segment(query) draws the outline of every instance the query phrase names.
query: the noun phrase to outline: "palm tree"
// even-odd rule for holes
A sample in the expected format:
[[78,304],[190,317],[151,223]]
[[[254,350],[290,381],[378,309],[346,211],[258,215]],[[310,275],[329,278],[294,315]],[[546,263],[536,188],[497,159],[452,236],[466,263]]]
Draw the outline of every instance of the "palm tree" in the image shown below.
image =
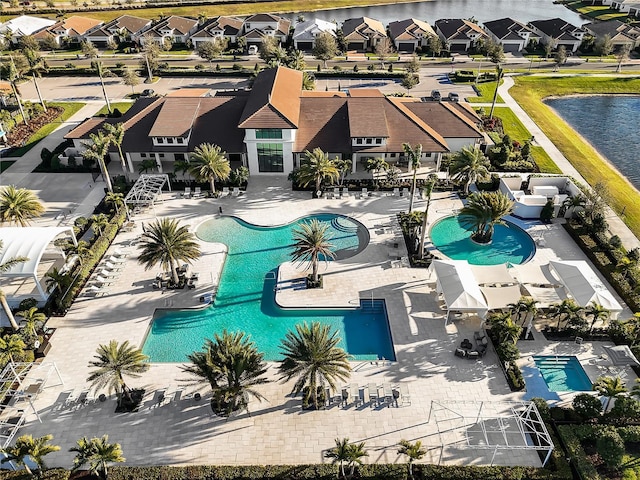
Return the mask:
[[114,124],[105,123],[104,128],[109,138],[111,143],[116,146],[118,150],[122,168],[124,175],[128,180],[128,176],[129,170],[125,158],[122,151],[122,144],[124,140],[125,134],[125,124],[121,122],[114,125]]
[[336,390],[336,380],[345,381],[349,378],[351,369],[346,352],[337,346],[340,341],[337,331],[331,331],[329,325],[323,325],[318,322],[314,322],[310,325],[306,323],[296,325],[295,332],[289,330],[281,346],[283,357],[278,368],[281,376],[281,380],[286,381],[297,378],[291,393],[297,394],[303,391],[307,386],[306,403],[312,403],[315,409],[319,407],[317,391],[319,386],[327,385],[332,389]]
[[101,236],[105,228],[109,223],[108,217],[104,214],[100,214],[91,216],[92,228],[97,231],[98,236]]
[[503,68],[499,65],[496,65],[496,86],[493,97],[492,102],[492,106],[491,106],[489,118],[493,118],[494,110],[498,95],[498,89],[504,72]]
[[[11,309],[6,299],[6,297],[2,289],[0,289],[0,303],[13,329],[17,331],[19,328],[12,313]],[[0,274],[8,271],[17,265],[25,262],[30,259],[26,257],[13,257],[6,260],[2,263],[0,263]],[[3,249],[3,242],[4,241],[0,240],[0,253]]]
[[[105,69],[103,64],[99,59],[99,52],[97,48],[93,45],[91,41],[88,40],[81,42],[81,47],[82,51],[86,57],[91,59],[91,66],[96,69],[96,72],[99,76],[100,81],[107,108],[107,109],[110,116],[112,112],[111,104],[107,94],[104,82]],[[106,71],[106,73],[110,75],[110,71]]]
[[593,300],[586,308],[584,312],[586,316],[591,316],[592,320],[589,329],[589,333],[591,334],[597,321],[600,320],[605,321],[609,318],[610,314],[610,310],[604,307],[600,304]]
[[500,332],[499,337],[499,343],[511,343],[516,344],[522,332],[522,328],[514,322],[509,312],[505,312],[507,313],[495,314],[491,319],[492,328],[494,328]]
[[260,400],[264,398],[254,387],[267,383],[267,379],[263,377],[268,368],[263,359],[264,355],[258,351],[255,345],[244,332],[228,333],[225,329],[220,337],[216,332],[214,340],[206,339],[203,350],[187,355],[192,365],[181,367],[184,371],[198,378],[197,383],[206,382],[211,386],[213,393],[211,408],[217,414],[228,416],[233,412],[247,408],[249,396]]
[[211,188],[211,194],[215,194],[215,180],[228,180],[231,170],[230,165],[225,152],[221,151],[220,147],[208,143],[204,143],[195,148],[194,152],[191,157],[191,162],[189,171],[198,182],[209,181]]
[[138,172],[141,174],[146,173],[150,170],[157,169],[158,165],[156,161],[152,159],[143,159],[138,166]]
[[26,462],[27,457],[31,458],[41,471],[45,469],[43,457],[48,454],[60,450],[59,446],[49,444],[53,437],[52,435],[46,435],[35,439],[30,435],[23,435],[16,439],[15,445],[7,447],[1,450],[6,456],[0,463],[15,462],[19,465],[23,466],[28,474],[33,476],[33,473]]
[[303,222],[293,229],[294,250],[291,254],[293,260],[301,263],[305,262],[309,262],[312,272],[312,282],[318,282],[318,266],[321,255],[326,262],[336,257],[333,251],[334,245],[330,243],[331,235],[327,233],[330,225],[326,222],[321,222],[316,219],[314,219],[309,222]]
[[123,395],[131,400],[130,390],[123,379],[126,375],[134,378],[138,378],[149,369],[148,358],[139,348],[129,344],[129,340],[120,344],[115,340],[111,340],[108,345],[99,345],[96,351],[95,360],[89,361],[89,366],[95,368],[86,380],[92,384],[93,389],[108,388],[109,394],[115,390],[120,406]]
[[96,133],[92,133],[89,135],[91,142],[83,142],[83,144],[86,148],[82,154],[84,158],[97,162],[108,189],[109,192],[113,192],[113,188],[110,176],[105,162],[105,158],[108,153],[111,140],[111,136],[106,136],[102,130],[100,130]]
[[108,192],[105,197],[105,202],[114,206],[116,210],[116,213],[119,213],[119,210],[120,206],[124,205],[124,197],[122,193],[118,193]]
[[188,161],[182,160],[178,160],[174,162],[174,174],[176,174],[180,173],[182,176],[183,180],[185,179],[185,175],[189,170],[190,164]]
[[333,464],[339,463],[337,474],[337,476],[339,479],[341,474],[343,478],[347,478],[346,473],[344,467],[345,462],[349,462],[350,458],[350,446],[348,437],[341,440],[338,438],[335,439],[336,446],[332,448],[325,453],[325,458],[331,458]]
[[77,470],[88,463],[90,467],[90,473],[94,475],[99,475],[103,480],[107,480],[108,474],[108,464],[124,462],[126,460],[123,456],[121,445],[118,443],[109,444],[108,439],[108,435],[105,435],[100,438],[91,438],[91,440],[84,437],[77,441],[75,447],[70,448],[69,452],[77,452],[74,462],[73,471]]
[[366,172],[373,172],[375,185],[377,186],[379,181],[378,176],[382,171],[387,171],[390,167],[388,163],[383,159],[385,158],[378,157],[374,158],[371,158],[367,160],[365,168]]
[[29,225],[32,218],[40,217],[45,212],[45,208],[40,202],[39,198],[33,191],[23,188],[16,188],[13,184],[3,188],[0,194],[0,223],[8,222],[23,227]]
[[413,147],[408,143],[403,143],[402,148],[403,146],[404,153],[408,161],[410,167],[413,171],[411,196],[409,209],[409,213],[411,213],[413,209],[414,199],[416,191],[416,182],[417,170],[420,166],[420,163],[422,155],[422,145],[418,144]]
[[582,308],[572,299],[565,299],[559,304],[551,305],[550,310],[553,316],[558,318],[558,322],[556,328],[560,331],[560,326],[563,319],[564,319],[566,324],[568,324],[572,318],[578,314]]
[[13,334],[9,335],[6,335],[0,338],[0,357],[3,363],[14,362],[14,354],[19,356],[25,351],[26,345],[21,336],[17,334]]
[[464,147],[453,156],[450,172],[454,181],[455,182],[464,184],[464,192],[468,196],[470,185],[479,180],[487,180],[490,176],[489,170],[490,162],[478,148],[472,147]]
[[608,411],[611,400],[628,391],[625,384],[620,377],[602,377],[599,377],[593,385],[593,390],[598,392],[601,395],[607,397],[607,401],[605,405],[604,412]]
[[460,211],[460,219],[461,223],[472,229],[472,239],[479,243],[490,243],[492,238],[495,225],[501,225],[505,223],[503,217],[510,214],[513,210],[514,202],[501,192],[474,192],[469,196],[466,204]]
[[437,177],[431,173],[427,179],[423,187],[423,196],[426,196],[427,201],[423,218],[422,222],[422,226],[420,242],[419,246],[420,258],[424,258],[425,242],[428,223],[428,213],[430,206],[432,195],[433,190],[437,181]]
[[345,176],[351,171],[352,167],[352,160],[344,160],[336,157],[333,161],[339,173],[339,183],[341,187],[344,182]]
[[37,49],[37,42],[30,47],[22,46],[21,50],[27,61],[27,72],[25,73],[31,74],[38,97],[44,112],[47,112],[47,108],[40,91],[40,89],[36,78],[41,77],[41,74],[47,70],[45,61],[44,60]]
[[365,442],[361,442],[356,444],[350,444],[348,451],[348,460],[351,467],[350,472],[350,476],[353,477],[355,471],[356,465],[363,465],[363,458],[369,456],[368,453],[365,449]]
[[68,273],[60,273],[60,271],[57,267],[53,267],[52,269],[45,274],[46,289],[47,293],[51,293],[58,287],[60,292],[63,295],[71,283],[71,279]]
[[414,461],[422,459],[426,454],[426,450],[422,448],[422,444],[420,440],[414,443],[411,443],[406,440],[401,440],[399,443],[400,448],[398,450],[398,455],[404,455],[408,457],[408,468],[409,476],[413,479],[413,475],[412,466]]
[[46,315],[39,311],[37,307],[32,307],[27,310],[18,311],[16,315],[22,317],[25,324],[24,329],[27,333],[27,337],[33,338],[37,337],[37,330],[45,323],[46,319]]
[[571,212],[572,217],[578,209],[585,207],[587,199],[581,194],[577,194],[567,198],[563,203],[564,208],[565,207],[566,212]]
[[172,219],[162,219],[149,224],[142,236],[140,247],[142,251],[137,259],[139,263],[144,265],[147,271],[160,263],[165,270],[171,269],[173,282],[177,285],[179,281],[177,269],[177,262],[184,261],[190,263],[201,255],[201,251],[193,233],[189,232],[188,227],[179,225],[179,221]]
[[340,172],[337,167],[335,161],[330,159],[327,153],[323,152],[320,148],[316,148],[311,152],[307,150],[304,152],[306,158],[302,160],[297,176],[298,183],[304,188],[315,182],[314,196],[318,196],[317,192],[321,192],[321,187],[323,182],[333,183],[337,181],[340,176]]

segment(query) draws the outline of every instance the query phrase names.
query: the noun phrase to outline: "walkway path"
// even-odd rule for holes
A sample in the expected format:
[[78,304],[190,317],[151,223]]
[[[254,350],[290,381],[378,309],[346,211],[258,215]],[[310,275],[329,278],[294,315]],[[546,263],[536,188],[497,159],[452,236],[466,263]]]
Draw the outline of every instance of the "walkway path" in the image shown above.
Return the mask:
[[[588,183],[580,174],[571,163],[545,134],[531,118],[509,94],[509,90],[514,84],[514,80],[512,76],[505,76],[504,80],[498,91],[504,102],[517,116],[535,139],[535,143],[542,147],[546,151],[563,173],[571,176],[579,182],[588,185]],[[612,234],[618,235],[627,249],[640,247],[640,241],[617,215],[613,210],[609,209],[607,216],[607,220],[609,224],[609,229]]]

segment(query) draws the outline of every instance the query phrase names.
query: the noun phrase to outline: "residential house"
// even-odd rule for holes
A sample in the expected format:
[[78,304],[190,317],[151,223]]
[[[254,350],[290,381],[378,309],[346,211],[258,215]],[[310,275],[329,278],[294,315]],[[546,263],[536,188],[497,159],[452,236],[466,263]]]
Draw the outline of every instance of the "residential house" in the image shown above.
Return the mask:
[[294,32],[292,37],[294,48],[298,50],[312,50],[315,46],[315,41],[317,36],[324,32],[328,32],[335,37],[337,28],[335,23],[317,19],[297,23],[295,26]]
[[484,24],[484,28],[495,42],[503,47],[504,52],[520,52],[528,45],[530,41],[535,40],[536,44],[540,40],[540,36],[535,33],[529,28],[523,24],[508,17],[497,20],[486,22]]
[[245,19],[243,27],[243,35],[246,40],[247,46],[253,45],[258,46],[262,44],[264,37],[276,37],[282,44],[286,43],[288,37],[291,24],[290,20],[271,14],[261,13],[249,17]]
[[536,33],[541,36],[541,43],[547,45],[551,43],[555,49],[563,45],[568,52],[576,52],[581,44],[586,32],[584,29],[575,26],[559,18],[552,18],[554,19],[540,20],[529,22],[528,26]]
[[103,24],[102,21],[80,16],[72,16],[58,22],[51,26],[34,34],[34,38],[41,42],[48,37],[53,38],[54,42],[59,46],[71,44],[77,44],[84,40],[84,35],[89,31]]
[[21,37],[32,35],[55,24],[57,22],[49,19],[22,15],[0,24],[0,36],[5,39],[9,39],[12,44],[16,45]]
[[403,20],[391,22],[388,27],[390,37],[396,48],[399,52],[415,52],[418,47],[427,47],[430,37],[438,36],[431,26],[426,22],[411,18]]
[[137,17],[129,15],[123,15],[111,21],[106,24],[93,29],[84,36],[85,39],[100,47],[104,47],[111,41],[118,43],[136,41],[152,26],[152,21],[149,19]]
[[381,22],[367,17],[360,17],[345,20],[342,26],[342,31],[347,50],[356,50],[361,51],[374,50],[377,44],[383,39],[387,37],[386,30]]
[[225,16],[221,16],[210,20],[200,27],[196,32],[192,34],[190,38],[194,48],[197,48],[200,43],[214,41],[217,39],[227,39],[229,44],[237,44],[238,36],[242,33],[243,20],[235,17]]
[[476,24],[468,20],[462,19],[440,19],[435,22],[436,31],[443,43],[452,52],[466,52],[475,47],[478,41],[489,39],[488,34]]
[[143,45],[149,39],[163,45],[167,40],[174,44],[185,44],[191,34],[195,33],[198,27],[198,21],[187,17],[171,16],[154,25],[139,37],[139,42]]
[[[407,165],[402,143],[421,144],[423,148],[423,160],[438,164],[443,154],[468,145],[477,145],[484,142],[484,136],[478,127],[480,120],[470,107],[452,102],[424,102],[411,98],[385,97],[378,89],[353,89],[348,92],[319,92],[302,90],[302,72],[282,67],[262,71],[256,78],[251,91],[218,92],[214,97],[190,95],[188,91],[175,93],[166,97],[140,99],[119,119],[91,117],[64,137],[73,140],[75,148],[81,151],[85,148],[81,143],[106,123],[124,122],[126,132],[122,146],[130,172],[136,172],[141,161],[154,159],[159,171],[172,171],[174,162],[187,159],[197,146],[205,142],[219,145],[226,153],[234,168],[241,165],[248,167],[251,175],[286,175],[299,166],[305,151],[320,148],[331,156],[353,160],[353,171],[364,171],[367,158],[382,157],[391,163]],[[114,148],[111,159],[118,159]]]
[[612,9],[617,10],[621,12],[627,12],[629,16],[640,16],[640,0],[602,0],[602,5],[610,5]]
[[640,45],[640,27],[614,20],[608,21],[601,21],[589,23],[582,26],[588,33],[594,37],[596,43],[601,42],[607,34],[611,40],[614,49],[616,50],[626,45],[632,50]]

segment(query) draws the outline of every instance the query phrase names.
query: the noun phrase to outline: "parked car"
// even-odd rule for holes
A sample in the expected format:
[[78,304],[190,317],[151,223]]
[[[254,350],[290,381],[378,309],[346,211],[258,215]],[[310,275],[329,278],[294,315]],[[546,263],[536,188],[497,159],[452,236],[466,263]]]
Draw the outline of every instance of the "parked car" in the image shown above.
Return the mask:
[[248,54],[251,55],[256,55],[258,52],[258,48],[256,45],[252,45],[248,47]]
[[450,101],[455,102],[459,102],[459,97],[458,93],[454,92],[450,92],[448,95],[449,102]]
[[155,92],[154,91],[153,89],[146,89],[141,92],[140,96],[153,96]]
[[433,90],[432,89],[431,96],[434,101],[440,101],[442,97],[440,91],[438,90]]

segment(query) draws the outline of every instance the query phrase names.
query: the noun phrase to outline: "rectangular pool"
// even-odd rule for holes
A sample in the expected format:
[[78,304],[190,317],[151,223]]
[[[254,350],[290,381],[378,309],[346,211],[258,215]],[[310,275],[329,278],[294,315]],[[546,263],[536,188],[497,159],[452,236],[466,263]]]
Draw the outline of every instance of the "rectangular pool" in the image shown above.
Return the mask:
[[533,358],[536,366],[551,392],[569,392],[592,391],[592,383],[576,356],[534,356]]

